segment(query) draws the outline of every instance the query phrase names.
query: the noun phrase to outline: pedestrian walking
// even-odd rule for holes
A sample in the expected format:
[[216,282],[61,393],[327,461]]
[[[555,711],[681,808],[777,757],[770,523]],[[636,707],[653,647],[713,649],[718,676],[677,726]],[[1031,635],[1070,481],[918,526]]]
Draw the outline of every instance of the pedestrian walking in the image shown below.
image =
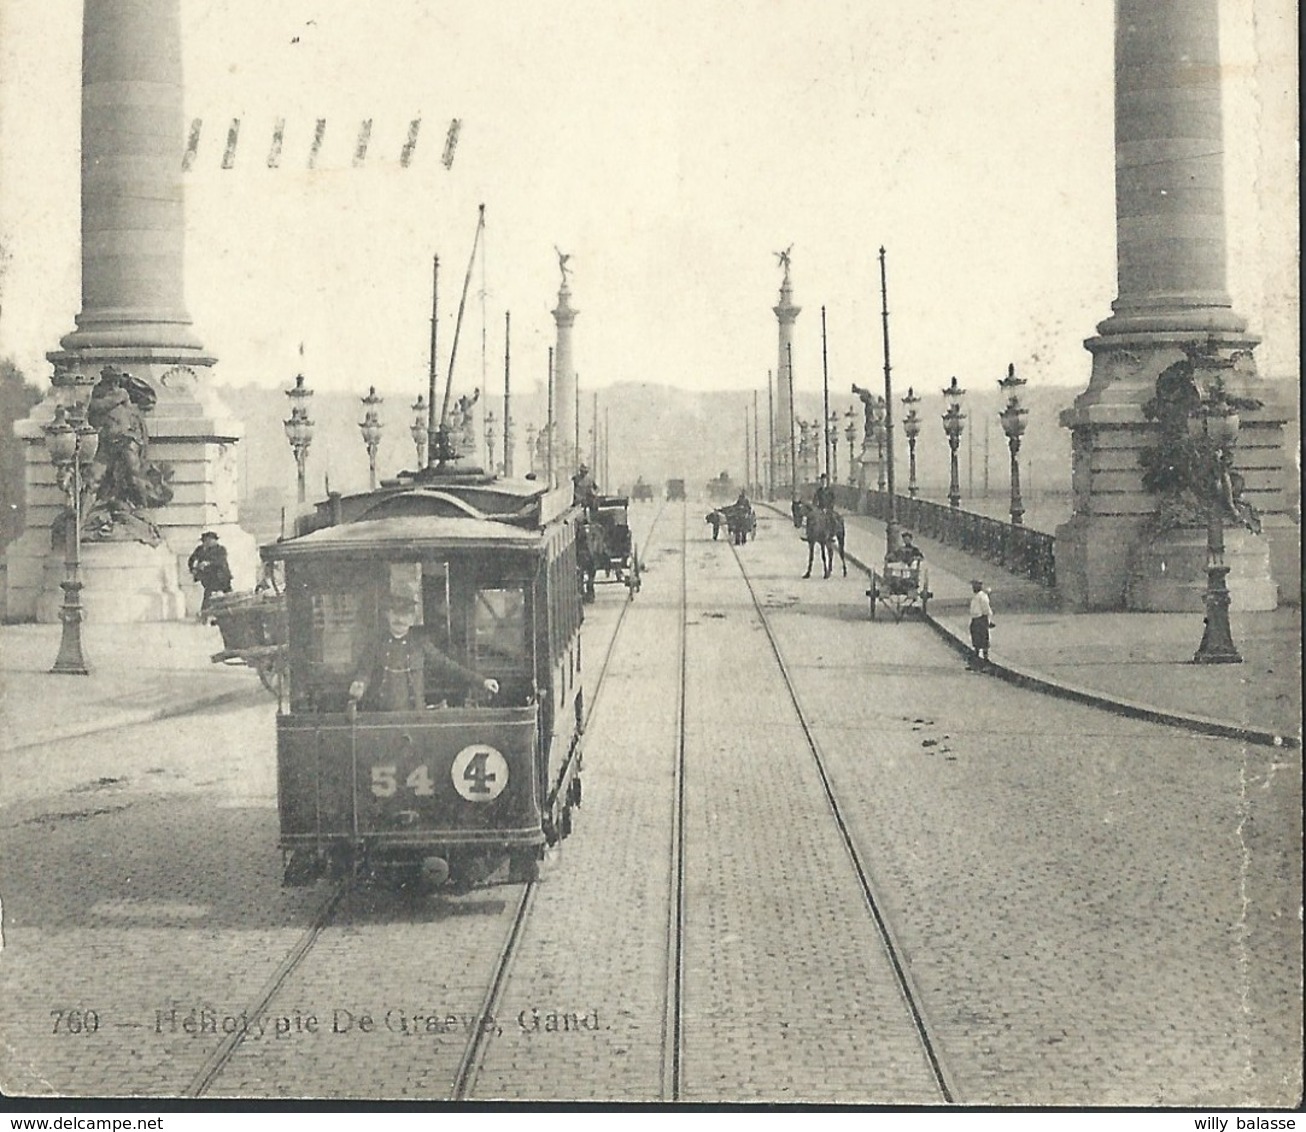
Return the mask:
[[201,584],[204,593],[199,617],[204,618],[214,594],[231,592],[233,580],[226,550],[220,543],[218,534],[213,531],[204,531],[199,544],[188,558],[188,568],[193,579]]
[[973,594],[969,605],[970,621],[969,625],[973,656],[970,667],[979,668],[989,662],[990,631],[995,625],[992,619],[991,603],[982,579],[972,579],[971,583]]

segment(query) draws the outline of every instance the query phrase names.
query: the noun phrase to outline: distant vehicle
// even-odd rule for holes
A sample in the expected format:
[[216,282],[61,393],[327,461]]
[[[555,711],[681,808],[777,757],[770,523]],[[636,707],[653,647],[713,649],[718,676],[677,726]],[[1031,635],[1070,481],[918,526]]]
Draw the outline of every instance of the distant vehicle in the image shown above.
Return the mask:
[[728,473],[723,470],[719,476],[707,481],[706,488],[708,497],[711,502],[718,504],[726,503],[734,501],[738,494],[738,488],[733,483]]
[[669,501],[683,501],[686,499],[685,488],[685,481],[682,479],[668,479],[666,485],[666,499]]
[[636,502],[652,501],[654,497],[654,492],[652,486],[645,481],[641,475],[637,480],[631,492],[631,499]]
[[578,552],[584,601],[595,600],[595,584],[597,572],[601,569],[607,578],[625,585],[631,599],[640,588],[640,566],[628,519],[628,498],[624,496],[597,495],[583,520],[578,534]]

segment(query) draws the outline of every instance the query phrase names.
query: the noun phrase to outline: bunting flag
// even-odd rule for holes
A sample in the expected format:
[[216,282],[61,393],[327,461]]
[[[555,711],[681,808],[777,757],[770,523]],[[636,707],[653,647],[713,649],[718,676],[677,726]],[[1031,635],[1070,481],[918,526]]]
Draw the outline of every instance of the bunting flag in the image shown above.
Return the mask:
[[[276,118],[273,125],[265,166],[270,169],[281,169],[287,149],[287,122],[285,118]],[[197,117],[191,121],[181,165],[183,172],[192,172],[200,158],[200,144],[203,131],[203,119]],[[229,124],[220,162],[222,170],[230,170],[236,167],[243,119],[233,117]],[[350,157],[353,167],[365,166],[372,141],[373,119],[365,119],[360,123]],[[414,162],[422,123],[421,117],[410,121],[405,139],[398,155],[400,168],[410,168]],[[308,169],[317,169],[322,159],[327,127],[327,119],[316,119],[306,162]],[[440,164],[451,170],[462,125],[461,118],[450,119]]]

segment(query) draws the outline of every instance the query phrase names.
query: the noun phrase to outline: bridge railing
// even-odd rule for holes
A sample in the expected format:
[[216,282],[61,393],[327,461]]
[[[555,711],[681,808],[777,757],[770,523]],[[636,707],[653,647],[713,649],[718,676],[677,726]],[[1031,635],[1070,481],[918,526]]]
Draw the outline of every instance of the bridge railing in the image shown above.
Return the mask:
[[[924,536],[952,546],[1048,587],[1056,586],[1055,537],[1050,534],[930,501],[898,495],[896,499],[897,518],[900,525]],[[886,521],[889,513],[889,493],[876,490],[861,492],[846,486],[836,490],[836,498],[840,506]]]

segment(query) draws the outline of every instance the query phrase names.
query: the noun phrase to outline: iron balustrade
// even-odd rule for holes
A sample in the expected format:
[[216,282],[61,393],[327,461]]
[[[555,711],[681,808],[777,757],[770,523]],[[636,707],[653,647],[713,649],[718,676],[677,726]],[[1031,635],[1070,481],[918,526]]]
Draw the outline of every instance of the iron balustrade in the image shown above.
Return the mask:
[[[896,501],[896,517],[900,525],[924,536],[961,549],[1018,575],[1049,587],[1056,586],[1055,537],[1049,534],[927,500],[898,495]],[[865,492],[864,513],[887,522],[889,514],[889,498],[886,492],[873,490]],[[850,492],[846,498],[851,510],[859,510]]]

